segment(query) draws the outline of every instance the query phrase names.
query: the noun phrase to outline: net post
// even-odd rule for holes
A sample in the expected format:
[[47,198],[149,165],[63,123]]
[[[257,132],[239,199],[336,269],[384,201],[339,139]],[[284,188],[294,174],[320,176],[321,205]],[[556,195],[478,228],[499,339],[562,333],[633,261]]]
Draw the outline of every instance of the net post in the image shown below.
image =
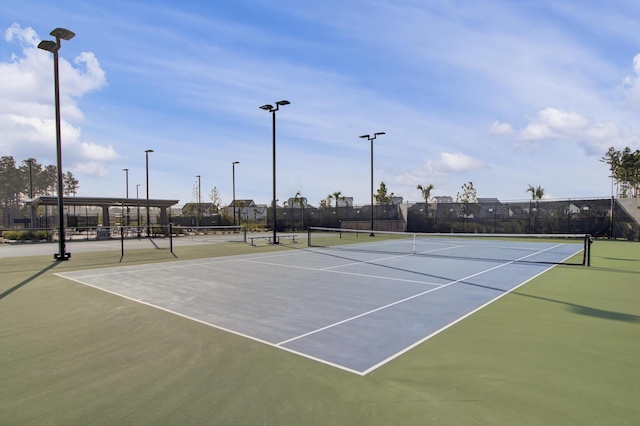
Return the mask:
[[590,266],[590,253],[591,237],[589,234],[585,234],[583,238],[583,258],[582,265],[585,266]]
[[243,242],[246,243],[247,241],[247,227],[245,227],[247,226],[243,227]]
[[307,243],[308,247],[311,247],[311,231],[312,227],[309,226],[307,232]]

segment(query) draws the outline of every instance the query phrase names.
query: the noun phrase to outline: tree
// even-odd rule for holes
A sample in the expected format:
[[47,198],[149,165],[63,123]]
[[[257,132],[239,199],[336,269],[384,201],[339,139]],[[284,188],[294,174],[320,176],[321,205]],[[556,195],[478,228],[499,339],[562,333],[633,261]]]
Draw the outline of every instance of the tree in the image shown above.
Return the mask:
[[[529,184],[526,192],[531,193],[532,201],[535,201],[535,210],[536,212],[533,231],[535,231],[537,227],[539,212],[539,202],[544,196],[545,189],[540,186],[535,187]],[[529,228],[531,229],[531,209],[530,207],[529,216]]]
[[23,179],[16,166],[15,159],[11,156],[4,156],[0,158],[0,207],[2,211],[3,220],[6,217],[7,222],[3,221],[6,227],[9,220],[9,215],[16,215],[18,212],[20,198],[24,185]]
[[22,161],[20,168],[20,173],[25,176],[25,183],[27,186],[25,190],[26,194],[32,195],[35,197],[44,193],[39,187],[38,182],[38,178],[42,173],[42,165],[38,163],[36,159],[32,158],[27,159]]
[[621,151],[616,150],[614,147],[610,147],[607,152],[600,160],[610,166],[611,176],[618,185],[618,196],[623,198],[630,197],[636,197],[640,196],[640,149],[632,152],[630,148],[626,147]]
[[426,186],[423,186],[420,184],[415,188],[421,191],[422,196],[425,201],[426,208],[425,209],[425,216],[428,216],[429,206],[429,201],[431,197],[431,192],[434,188],[434,184],[430,184]]
[[381,182],[379,188],[377,192],[374,196],[376,203],[380,205],[386,205],[391,204],[394,196],[394,193],[387,194],[387,187],[385,183]]
[[530,192],[531,194],[532,200],[541,200],[544,196],[545,190],[540,185],[536,187],[532,186],[533,185],[528,185],[528,189],[524,192]]
[[303,210],[308,201],[306,197],[302,196],[300,191],[297,191],[295,195],[292,200],[294,204],[298,204]]
[[43,171],[42,174],[39,185],[42,189],[43,193],[42,195],[57,195],[57,167],[52,165],[47,165]]
[[222,200],[218,191],[217,187],[213,187],[210,192],[209,196],[212,204],[213,210],[214,213],[218,213],[219,209],[222,204]]
[[[34,158],[29,158],[21,162],[20,166],[16,168],[16,162],[12,156],[2,156],[0,160],[0,214],[3,219],[2,224],[7,225],[10,219],[10,215],[16,216],[21,214],[21,199],[29,196],[37,197],[43,195],[57,195],[58,189],[57,185],[58,179],[57,167],[52,165],[44,167]],[[63,193],[76,195],[79,185],[79,181],[73,177],[72,172],[67,172],[63,177]]]
[[69,171],[63,175],[63,183],[64,189],[63,191],[64,195],[72,195],[77,196],[77,191],[79,187],[79,180],[75,179],[72,173]]
[[480,208],[476,195],[477,193],[471,181],[462,185],[462,192],[457,193],[457,202],[462,204],[462,211],[464,218],[474,214],[478,212]]
[[335,200],[335,205],[337,209],[338,206],[338,202],[339,200],[344,201],[346,200],[346,197],[342,196],[342,195],[341,191],[335,191],[335,192],[329,195],[328,195],[327,199],[329,204],[329,208],[331,205],[331,201],[332,199]]
[[302,229],[304,229],[304,210],[305,206],[307,203],[307,198],[302,196],[300,191],[297,191],[295,195],[292,199],[292,202],[295,206],[295,204],[299,205],[302,210],[302,220],[301,218]]

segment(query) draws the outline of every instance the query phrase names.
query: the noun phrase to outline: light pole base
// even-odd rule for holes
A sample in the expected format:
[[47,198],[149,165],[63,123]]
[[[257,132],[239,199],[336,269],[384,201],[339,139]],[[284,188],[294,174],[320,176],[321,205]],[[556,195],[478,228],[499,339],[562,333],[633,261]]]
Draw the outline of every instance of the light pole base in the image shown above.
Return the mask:
[[54,260],[59,261],[65,261],[70,259],[71,255],[71,253],[65,253],[63,254],[58,253],[54,254]]

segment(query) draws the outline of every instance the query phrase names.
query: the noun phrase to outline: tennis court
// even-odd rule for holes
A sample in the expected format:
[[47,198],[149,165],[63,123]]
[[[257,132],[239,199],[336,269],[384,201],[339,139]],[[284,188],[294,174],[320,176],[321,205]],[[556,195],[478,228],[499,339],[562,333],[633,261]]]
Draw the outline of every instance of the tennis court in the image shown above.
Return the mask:
[[[288,251],[173,262],[159,265],[144,265],[66,272],[56,275],[90,286],[303,356],[360,375],[366,375],[549,269],[555,263],[561,263],[584,250],[582,244],[568,244],[551,241],[519,243],[508,248],[502,239],[496,248],[472,247],[473,253],[480,251],[486,256],[468,256],[469,243],[439,241],[421,247],[415,254],[415,241],[411,242],[411,253],[393,253],[388,248],[376,251],[370,241],[349,246],[352,250],[332,248],[302,248]],[[429,252],[441,252],[445,248],[446,256],[428,256]],[[463,260],[455,257],[456,251],[468,257]],[[508,250],[512,257],[500,261]]]

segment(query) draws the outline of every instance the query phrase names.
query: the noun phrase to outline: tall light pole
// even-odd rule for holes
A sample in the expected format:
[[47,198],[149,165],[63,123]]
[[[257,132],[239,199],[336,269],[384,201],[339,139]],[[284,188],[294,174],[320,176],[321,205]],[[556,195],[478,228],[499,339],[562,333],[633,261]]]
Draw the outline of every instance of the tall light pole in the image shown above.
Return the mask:
[[[123,171],[125,171],[126,179],[126,199],[128,200],[129,196],[129,183],[128,174],[129,170],[128,168],[124,168]],[[127,205],[126,209],[127,215],[126,225],[128,226],[130,225],[129,214],[129,206]],[[128,201],[127,202],[128,205]]]
[[61,39],[67,41],[72,39],[76,34],[64,28],[57,28],[50,32],[51,36],[55,37],[56,41],[44,40],[39,43],[38,48],[52,52],[54,61],[54,88],[56,121],[56,140],[57,162],[58,209],[59,219],[59,253],[54,254],[54,259],[60,261],[68,260],[72,254],[66,252],[65,243],[63,200],[62,154],[61,153],[61,129],[60,106],[59,73],[58,56],[58,52],[61,47]]
[[235,186],[235,165],[240,163],[238,161],[234,161],[233,163],[232,161],[232,180],[233,200],[233,212],[234,218],[233,225],[236,226],[236,207]]
[[271,113],[272,113],[272,146],[273,168],[273,198],[272,202],[273,216],[273,243],[278,245],[276,225],[276,178],[276,116],[275,112],[279,110],[280,106],[288,105],[291,103],[286,100],[282,100],[275,103],[277,105],[274,107],[269,104],[264,105],[259,108],[262,109]]
[[360,136],[360,138],[365,138],[369,140],[371,144],[371,205],[370,232],[371,230],[370,236],[374,236],[374,193],[374,176],[373,172],[374,168],[373,142],[377,137],[377,136],[386,134],[383,132],[378,132],[374,133],[372,137],[369,134]]
[[198,198],[197,217],[197,226],[200,226],[200,222],[201,202],[201,175],[197,175],[196,177],[198,178]]
[[[33,200],[33,189],[32,168],[33,158],[30,158],[25,161],[28,163],[29,169],[29,198]],[[30,227],[34,229],[35,217],[35,209],[31,203],[30,210]]]
[[139,194],[139,186],[140,188],[141,184],[136,184],[136,190],[137,210],[137,219],[138,235],[139,237],[140,229],[139,231],[140,225],[140,213]]
[[147,227],[147,237],[151,236],[150,227],[150,221],[149,190],[149,153],[155,152],[151,149],[147,149],[149,150],[145,150],[146,158],[146,205]]

